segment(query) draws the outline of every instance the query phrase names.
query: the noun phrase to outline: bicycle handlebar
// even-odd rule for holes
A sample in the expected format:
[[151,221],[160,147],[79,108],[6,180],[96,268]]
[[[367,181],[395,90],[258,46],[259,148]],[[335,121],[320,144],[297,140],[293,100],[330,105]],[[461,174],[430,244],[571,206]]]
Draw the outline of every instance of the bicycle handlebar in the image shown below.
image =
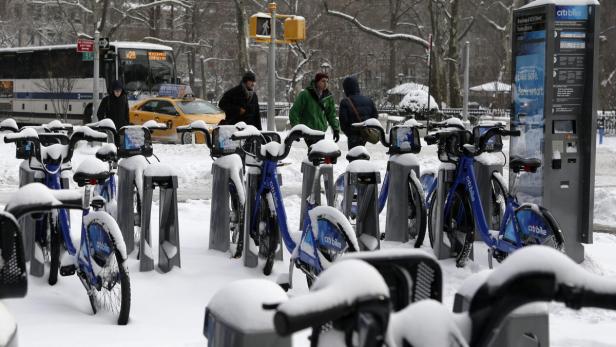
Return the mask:
[[472,155],[478,155],[484,152],[489,141],[492,137],[500,135],[501,136],[520,136],[522,133],[518,130],[508,130],[498,127],[493,127],[489,129],[479,137],[479,147],[477,151]]
[[[290,132],[284,140],[282,144],[277,142],[266,143],[265,136],[254,126],[248,125],[243,129],[234,133],[231,137],[232,140],[243,140],[255,142],[259,145],[254,155],[260,160],[265,160],[280,161],[287,157],[293,142],[298,141],[303,138],[305,140],[315,142],[324,138],[325,137],[325,133],[321,131],[311,129],[304,125],[300,124],[293,127]],[[285,146],[282,150],[279,146]]]
[[[83,140],[91,142],[102,142],[107,140],[107,135],[103,133],[94,130],[86,126],[82,126],[75,128],[69,140],[68,148],[66,157],[62,158],[62,162],[65,163],[69,162],[72,158],[73,152],[77,142]],[[34,153],[37,160],[42,163],[43,162],[41,152],[41,142],[35,130],[31,128],[25,128],[19,132],[5,135],[4,140],[5,143],[16,143],[20,141],[30,142],[34,144],[35,149]]]
[[30,183],[20,188],[9,201],[5,208],[5,210],[13,215],[17,219],[28,214],[38,212],[45,212],[54,209],[62,208],[75,209],[81,209],[85,208],[84,203],[83,196],[80,191],[72,190],[51,190],[41,183]]
[[193,132],[201,132],[205,138],[206,144],[211,151],[213,148],[212,137],[211,139],[210,129],[207,124],[202,120],[198,120],[193,122],[188,125],[175,127],[178,133]]
[[[348,259],[336,263],[318,277],[309,294],[293,298],[280,304],[274,316],[274,325],[278,334],[285,336],[305,328],[319,326],[331,321],[335,321],[359,310],[363,304],[369,303],[380,302],[385,306],[389,306],[389,290],[384,280],[377,270],[367,263],[356,259]],[[358,278],[357,274],[362,274]]]
[[500,267],[493,271],[472,298],[469,313],[472,323],[472,332],[470,346],[485,346],[489,341],[493,329],[499,326],[508,314],[522,305],[534,302],[546,302],[555,301],[563,303],[570,308],[577,309],[584,307],[592,307],[616,310],[616,280],[589,273],[562,253],[551,248],[539,246],[533,246],[520,249],[511,255]]
[[378,131],[380,136],[380,141],[383,145],[384,146],[389,148],[391,144],[389,142],[386,135],[385,131],[380,122],[378,119],[372,118],[369,119],[363,122],[355,123],[352,124],[352,127],[357,128],[364,128],[373,129]]

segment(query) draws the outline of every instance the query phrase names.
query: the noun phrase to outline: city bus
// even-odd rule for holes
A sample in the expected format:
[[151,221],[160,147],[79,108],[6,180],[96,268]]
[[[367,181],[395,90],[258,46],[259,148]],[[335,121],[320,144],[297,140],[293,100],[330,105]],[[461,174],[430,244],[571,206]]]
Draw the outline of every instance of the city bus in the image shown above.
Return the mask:
[[[91,121],[93,92],[93,54],[76,52],[76,44],[11,48],[0,48],[0,120],[11,116],[20,124],[42,124],[54,119],[61,119],[74,124],[83,124]],[[131,103],[141,98],[157,94],[160,84],[177,83],[176,70],[172,48],[164,45],[136,42],[110,42],[109,50],[101,50],[99,82],[99,101],[107,92],[107,88],[115,78],[122,81]]]

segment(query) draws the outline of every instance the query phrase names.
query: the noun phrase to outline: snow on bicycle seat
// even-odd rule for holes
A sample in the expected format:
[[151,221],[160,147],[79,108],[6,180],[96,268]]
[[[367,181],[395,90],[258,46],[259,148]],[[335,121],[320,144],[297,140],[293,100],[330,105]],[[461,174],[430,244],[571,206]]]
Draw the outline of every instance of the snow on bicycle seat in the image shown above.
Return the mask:
[[357,160],[370,160],[370,155],[366,148],[363,146],[356,146],[349,150],[346,156],[346,159],[350,162]]
[[80,186],[85,186],[83,185],[104,181],[111,175],[109,165],[99,159],[90,157],[84,160],[78,167],[75,172],[73,176],[73,180]]
[[107,143],[101,146],[96,152],[95,157],[104,162],[112,162],[117,161],[117,148],[115,144]]
[[41,146],[41,158],[44,164],[45,163],[59,161],[68,156],[68,146],[63,144],[53,144],[47,147]]
[[541,165],[541,160],[534,158],[522,158],[516,157],[510,161],[509,165],[511,169],[514,173],[518,173],[521,171],[534,173]]
[[308,159],[312,162],[318,164],[323,162],[330,163],[335,163],[337,158],[341,156],[341,152],[337,144],[333,140],[323,139],[312,145],[309,149]]

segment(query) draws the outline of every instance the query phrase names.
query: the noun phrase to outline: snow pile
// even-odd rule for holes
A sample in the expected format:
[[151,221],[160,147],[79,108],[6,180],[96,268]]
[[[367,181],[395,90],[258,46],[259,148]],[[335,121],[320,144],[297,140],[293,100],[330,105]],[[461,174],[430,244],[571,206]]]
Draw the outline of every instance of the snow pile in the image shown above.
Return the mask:
[[[416,83],[404,83],[393,88],[387,91],[387,94],[392,95],[405,95],[397,106],[412,112],[418,112],[427,108],[428,106],[428,87],[424,85]],[[430,96],[430,110],[438,110],[438,105],[433,96]]]
[[154,120],[150,120],[142,124],[142,127],[147,128],[151,130],[163,130],[168,129],[167,125],[165,123],[161,123],[157,122]]
[[284,303],[287,299],[287,296],[280,286],[270,281],[261,279],[248,279],[233,282],[223,287],[213,296],[208,305],[207,308],[216,319],[245,333],[272,332],[274,331],[273,319],[275,310],[264,310],[262,306],[266,304]]

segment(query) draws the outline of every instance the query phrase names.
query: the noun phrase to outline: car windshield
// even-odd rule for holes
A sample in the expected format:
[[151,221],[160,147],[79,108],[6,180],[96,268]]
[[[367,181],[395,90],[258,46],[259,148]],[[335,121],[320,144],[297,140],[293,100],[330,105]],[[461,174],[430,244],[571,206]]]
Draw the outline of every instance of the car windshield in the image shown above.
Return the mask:
[[177,104],[185,114],[212,114],[223,113],[219,108],[208,102],[201,100],[195,100],[193,101],[186,101],[178,102]]

